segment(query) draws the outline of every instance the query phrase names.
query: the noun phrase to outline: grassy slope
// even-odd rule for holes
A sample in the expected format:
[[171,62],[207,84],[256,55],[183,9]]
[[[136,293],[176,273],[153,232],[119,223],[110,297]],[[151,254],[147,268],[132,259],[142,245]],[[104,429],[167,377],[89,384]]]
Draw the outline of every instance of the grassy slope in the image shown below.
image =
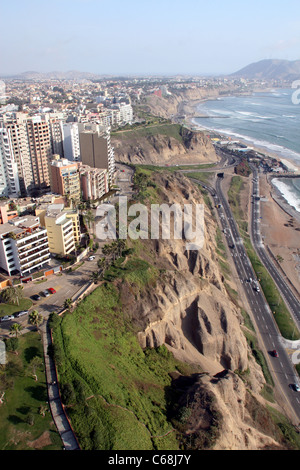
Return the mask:
[[[171,354],[163,347],[153,350],[142,351],[128,321],[124,315],[118,290],[113,284],[105,283],[99,287],[79,305],[73,313],[64,317],[58,330],[55,330],[55,341],[60,344],[64,357],[64,369],[60,368],[60,380],[62,384],[68,383],[78,390],[78,380],[81,384],[84,398],[74,397],[69,412],[76,433],[83,448],[88,449],[171,449],[178,449],[178,443],[167,416],[168,412],[168,395],[166,391],[171,384],[170,372],[178,369],[183,370],[188,368],[176,362]],[[93,421],[89,418],[93,414]]]

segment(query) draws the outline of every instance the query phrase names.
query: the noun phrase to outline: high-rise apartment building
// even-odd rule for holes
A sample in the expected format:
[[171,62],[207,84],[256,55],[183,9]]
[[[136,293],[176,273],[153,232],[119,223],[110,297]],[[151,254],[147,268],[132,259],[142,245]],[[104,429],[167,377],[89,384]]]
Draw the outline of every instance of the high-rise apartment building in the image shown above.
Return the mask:
[[93,168],[107,169],[108,173],[109,183],[111,185],[114,179],[115,169],[114,149],[111,145],[110,134],[110,129],[106,128],[102,129],[98,126],[98,130],[90,130],[86,129],[80,133],[80,146],[81,160],[84,165],[87,165]]
[[3,121],[1,123],[1,127],[4,127],[7,131],[9,135],[14,159],[17,164],[20,190],[22,196],[26,196],[34,187],[34,180],[31,159],[29,142],[27,128],[27,115],[22,113],[13,113],[4,117]]
[[63,141],[63,124],[61,120],[53,118],[52,117],[49,121],[50,133],[52,152],[54,154],[56,154],[62,157],[64,156]]
[[7,128],[0,128],[0,196],[10,197],[15,198],[20,195],[20,191],[18,170],[18,166],[15,160],[11,141],[10,132]]
[[63,145],[64,157],[71,161],[80,161],[80,156],[79,127],[79,123],[75,122],[67,122],[63,124],[62,128],[63,134]]
[[34,185],[38,188],[44,188],[50,186],[50,165],[52,158],[52,152],[50,132],[50,127],[48,122],[42,120],[40,116],[27,119],[27,128],[30,152],[31,161],[33,173]]

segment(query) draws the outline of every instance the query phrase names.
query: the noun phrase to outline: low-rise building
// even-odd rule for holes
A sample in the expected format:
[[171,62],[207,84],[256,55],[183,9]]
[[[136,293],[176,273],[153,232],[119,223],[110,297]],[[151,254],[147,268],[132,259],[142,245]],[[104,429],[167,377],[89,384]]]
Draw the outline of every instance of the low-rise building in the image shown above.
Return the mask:
[[73,229],[73,220],[67,216],[66,212],[62,211],[61,208],[51,210],[51,208],[47,212],[44,218],[45,222],[45,225],[48,237],[49,247],[50,253],[58,254],[64,256],[65,256],[75,251],[75,241]]

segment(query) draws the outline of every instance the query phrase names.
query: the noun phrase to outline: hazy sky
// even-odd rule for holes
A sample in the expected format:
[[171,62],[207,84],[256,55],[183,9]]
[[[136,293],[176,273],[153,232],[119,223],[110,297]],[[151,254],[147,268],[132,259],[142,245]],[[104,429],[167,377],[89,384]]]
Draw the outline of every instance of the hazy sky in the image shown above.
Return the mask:
[[263,59],[300,59],[300,0],[205,0],[61,0],[42,1],[34,0],[1,0],[1,30],[0,75],[30,71],[46,72],[75,70],[103,74],[211,74],[232,73],[253,62]]

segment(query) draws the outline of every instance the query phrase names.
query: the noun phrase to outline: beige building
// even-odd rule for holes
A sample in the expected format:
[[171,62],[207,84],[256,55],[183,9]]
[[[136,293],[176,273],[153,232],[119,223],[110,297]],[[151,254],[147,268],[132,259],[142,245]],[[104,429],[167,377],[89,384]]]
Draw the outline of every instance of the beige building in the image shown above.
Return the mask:
[[[39,217],[41,225],[42,226],[49,229],[51,233],[49,236],[53,238],[53,233],[58,233],[57,226],[53,232],[54,220],[50,217],[53,212],[53,217],[57,219],[59,215],[63,215],[70,222],[70,226],[72,226],[74,242],[76,246],[76,244],[80,244],[81,238],[80,223],[79,214],[77,210],[70,208],[65,208],[64,203],[57,204],[53,203],[49,204],[45,203],[36,208],[35,213]],[[56,249],[55,239],[51,240],[51,249],[54,250]],[[60,247],[64,246],[62,239],[59,243]],[[61,251],[57,252],[57,253],[61,253],[66,250],[61,247]],[[60,239],[62,236],[62,232],[59,235]],[[56,253],[56,251],[51,252]]]
[[67,255],[75,251],[75,242],[73,228],[73,222],[72,218],[67,217],[67,214],[59,209],[55,210],[48,210],[44,218],[48,237],[49,249],[50,253],[59,254],[63,256]]
[[52,151],[50,131],[49,124],[46,122],[39,119],[31,118],[33,119],[28,119],[27,123],[28,135],[32,168],[33,172],[34,184],[37,188],[43,188],[50,186],[50,163],[52,159]]
[[79,171],[80,175],[81,189],[82,193],[82,197],[84,201],[91,200],[96,200],[101,198],[105,194],[109,191],[109,182],[108,173],[107,169],[92,168],[86,165],[81,165]]
[[54,193],[69,197],[69,201],[73,199],[79,201],[81,196],[80,180],[79,169],[79,163],[71,162],[67,159],[55,158],[51,163],[51,191]]

